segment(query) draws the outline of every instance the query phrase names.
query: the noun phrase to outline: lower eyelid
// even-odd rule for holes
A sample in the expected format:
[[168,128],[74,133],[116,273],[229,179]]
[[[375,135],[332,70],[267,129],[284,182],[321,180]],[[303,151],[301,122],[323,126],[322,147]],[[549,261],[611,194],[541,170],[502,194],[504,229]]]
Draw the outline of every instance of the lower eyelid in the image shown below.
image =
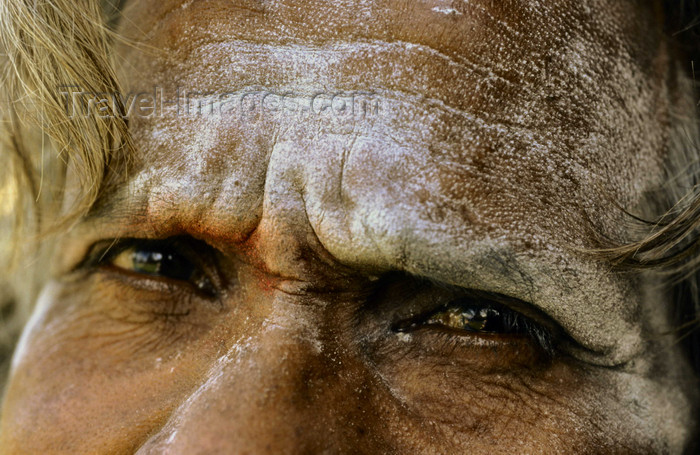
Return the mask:
[[169,282],[164,279],[151,279],[137,276],[132,278],[122,271],[106,268],[95,277],[97,281],[95,285],[103,288],[102,292],[107,292],[120,307],[120,314],[126,317],[125,321],[147,323],[153,323],[166,322],[171,324],[191,325],[207,321],[224,310],[217,301],[213,301],[194,292],[183,292],[183,285]]
[[183,285],[177,283],[170,279],[163,277],[143,274],[112,265],[99,265],[96,270],[112,279],[117,280],[126,285],[147,291],[166,293],[174,293]]
[[410,336],[418,335],[423,336],[427,333],[432,332],[452,337],[466,345],[493,347],[501,347],[510,345],[515,343],[532,342],[527,335],[516,334],[482,333],[429,324],[404,333]]
[[[216,324],[223,310],[221,306],[192,293],[182,293],[182,286],[165,283],[154,284],[146,280],[137,280],[145,283],[135,284],[133,279],[127,277],[121,272],[105,270],[93,276],[92,288],[89,292],[93,295],[104,295],[109,299],[96,310],[104,315],[104,319],[118,326],[131,327],[143,327],[140,337],[161,337],[163,341],[157,341],[158,346],[164,343],[173,343],[177,340],[193,340],[198,338]],[[156,343],[155,338],[148,343]]]
[[403,348],[408,349],[411,355],[418,356],[436,357],[447,362],[463,363],[467,365],[476,364],[481,368],[500,365],[505,368],[530,367],[550,362],[553,358],[552,354],[545,351],[535,341],[524,335],[490,334],[480,334],[471,332],[459,333],[453,329],[443,329],[435,327],[425,326],[409,332],[394,333],[392,343],[396,349]]
[[159,292],[165,294],[182,294],[183,291],[192,293],[204,299],[213,300],[217,295],[212,292],[205,292],[193,283],[156,275],[151,275],[128,270],[118,266],[112,265],[96,265],[95,271],[103,274],[113,279],[118,279],[125,285],[148,292]]

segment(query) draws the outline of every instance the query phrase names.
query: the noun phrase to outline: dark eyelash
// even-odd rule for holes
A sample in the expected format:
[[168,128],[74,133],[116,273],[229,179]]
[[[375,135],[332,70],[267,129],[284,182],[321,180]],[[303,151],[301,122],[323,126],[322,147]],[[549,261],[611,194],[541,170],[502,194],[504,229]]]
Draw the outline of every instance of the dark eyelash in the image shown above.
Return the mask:
[[156,249],[157,248],[179,250],[188,240],[178,237],[172,237],[164,239],[130,238],[121,238],[98,242],[91,247],[84,261],[77,268],[89,268],[98,266],[114,258],[126,250],[130,248]]
[[483,302],[484,304],[497,306],[503,313],[509,324],[529,337],[534,341],[549,355],[553,355],[555,350],[555,345],[561,336],[561,331],[556,324],[550,318],[534,308],[528,303],[500,294],[470,289],[466,291],[468,298]]
[[[107,265],[119,255],[129,249],[157,250],[170,251],[187,260],[203,271],[210,285],[206,289],[197,287],[195,290],[208,297],[215,297],[218,293],[215,282],[219,282],[219,277],[216,273],[215,255],[211,247],[205,243],[187,236],[179,236],[162,239],[134,238],[124,238],[102,241],[93,245],[82,263],[77,266],[78,269],[91,270]],[[206,270],[212,271],[215,276],[211,276]]]
[[556,351],[556,347],[565,337],[564,331],[552,319],[530,304],[508,296],[492,292],[462,288],[443,283],[398,272],[391,272],[380,279],[379,288],[385,288],[393,284],[401,283],[409,285],[402,285],[398,288],[400,293],[396,298],[403,301],[408,301],[420,293],[435,288],[451,293],[454,297],[438,306],[423,309],[418,315],[414,315],[392,325],[391,330],[395,332],[409,331],[411,326],[426,321],[433,315],[454,305],[460,300],[476,305],[497,308],[506,319],[506,323],[519,331],[521,335],[528,337],[542,349],[550,358]]
[[[455,300],[468,300],[479,303],[473,303],[470,305],[491,309],[497,309],[504,320],[504,325],[513,330],[511,333],[503,333],[506,335],[512,335],[516,334],[526,336],[533,340],[542,350],[550,356],[553,356],[555,352],[554,345],[554,336],[552,331],[532,320],[522,314],[492,300],[465,298],[463,297]],[[426,327],[438,324],[430,324],[429,320],[436,314],[460,305],[452,301],[415,317],[392,325],[392,331],[399,333],[412,331],[420,327]],[[474,331],[474,333],[486,334],[490,332],[482,332]],[[471,331],[465,330],[466,334]]]

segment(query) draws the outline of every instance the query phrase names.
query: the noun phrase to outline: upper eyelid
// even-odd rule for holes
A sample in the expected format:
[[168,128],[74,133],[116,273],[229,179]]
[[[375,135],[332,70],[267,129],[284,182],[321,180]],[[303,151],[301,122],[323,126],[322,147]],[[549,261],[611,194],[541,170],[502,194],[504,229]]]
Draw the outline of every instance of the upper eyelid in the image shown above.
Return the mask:
[[[426,315],[447,306],[456,299],[467,298],[493,303],[515,313],[548,333],[550,339],[555,345],[561,342],[573,343],[576,347],[580,346],[570,336],[561,325],[533,304],[514,297],[493,292],[470,288],[464,288],[433,279],[413,275],[402,272],[389,272],[380,279],[378,286],[386,290],[393,285],[400,284],[407,279],[410,285],[399,287],[399,292],[406,292],[406,294],[398,297],[399,300],[418,298],[422,295],[429,295],[438,290],[441,300],[419,310],[421,314]],[[408,319],[420,319],[420,314],[412,314]],[[391,329],[398,327],[399,321],[395,321]]]
[[479,298],[492,301],[526,317],[544,326],[545,328],[557,331],[564,332],[563,327],[552,318],[534,304],[515,297],[495,292],[473,288],[467,288],[447,283],[427,277],[423,277],[404,274],[408,277],[421,283],[418,292],[430,289],[431,286],[436,288],[445,290],[449,292],[457,298],[461,296],[472,298]]
[[[145,250],[155,250],[161,248],[174,251],[189,261],[197,268],[213,287],[209,293],[213,295],[217,294],[227,286],[227,281],[219,269],[219,263],[216,257],[216,249],[201,241],[188,236],[176,236],[163,238],[150,238],[128,237],[95,242],[88,250],[86,257],[76,268],[85,270],[97,268],[101,265],[108,265],[109,260],[132,248],[141,248]],[[193,243],[197,242],[197,248]]]
[[[142,248],[146,249],[151,248],[172,248],[180,251],[187,258],[193,260],[192,254],[192,251],[181,244],[175,239],[124,238],[114,238],[116,239],[98,241],[89,248],[85,259],[75,268],[84,268],[97,266],[122,253],[130,248]],[[197,266],[201,266],[200,261],[194,260]]]

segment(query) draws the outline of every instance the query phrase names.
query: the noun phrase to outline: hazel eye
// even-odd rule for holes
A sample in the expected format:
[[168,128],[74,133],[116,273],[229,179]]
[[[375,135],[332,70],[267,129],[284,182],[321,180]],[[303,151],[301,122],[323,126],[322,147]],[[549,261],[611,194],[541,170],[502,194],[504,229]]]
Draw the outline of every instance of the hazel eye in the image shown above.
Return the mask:
[[470,304],[465,305],[453,305],[430,316],[425,323],[428,325],[441,325],[449,328],[476,332],[491,333],[509,333],[513,331],[512,320],[507,313],[503,314],[500,310],[489,306],[481,306]]
[[148,249],[134,246],[124,250],[111,259],[111,262],[114,266],[137,273],[155,276],[161,276],[177,280],[188,281],[192,278],[197,268],[189,261],[181,255],[175,252],[163,248],[159,249],[154,248]]
[[465,336],[474,335],[492,336],[527,337],[533,339],[546,351],[551,352],[552,348],[552,336],[549,330],[526,316],[498,302],[478,297],[464,297],[455,299],[433,311],[401,322],[394,327],[395,332],[408,332],[423,329],[438,329]]
[[132,274],[164,279],[191,284],[198,290],[208,294],[214,294],[215,287],[205,271],[202,262],[196,258],[196,254],[192,248],[177,240],[160,240],[126,239],[119,241],[118,245],[112,246],[101,253],[95,261],[96,265],[112,267]]

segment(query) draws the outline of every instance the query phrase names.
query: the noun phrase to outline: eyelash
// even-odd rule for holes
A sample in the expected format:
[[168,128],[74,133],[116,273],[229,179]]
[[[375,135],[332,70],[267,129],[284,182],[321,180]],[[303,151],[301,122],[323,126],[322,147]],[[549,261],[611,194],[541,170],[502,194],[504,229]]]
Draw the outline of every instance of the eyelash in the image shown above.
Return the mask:
[[[435,309],[406,320],[401,321],[392,327],[393,331],[399,333],[407,333],[424,328],[434,327],[458,336],[466,336],[470,334],[483,337],[498,336],[526,336],[531,339],[546,353],[551,357],[554,353],[555,338],[553,331],[514,310],[496,301],[495,299],[504,300],[504,296],[494,295],[493,299],[483,298],[483,292],[481,297],[471,296],[464,296],[453,300]],[[484,313],[490,313],[490,316],[500,317],[506,331],[486,330],[489,318]],[[450,321],[465,326],[461,329],[454,328],[436,321],[436,315],[447,314]],[[480,329],[465,320],[471,312],[473,319],[482,319],[476,325],[483,324],[484,328]]]
[[[101,242],[93,246],[86,259],[79,267],[83,269],[113,268],[139,276],[147,276],[152,279],[168,282],[170,284],[188,282],[197,293],[213,299],[218,293],[212,277],[209,272],[212,253],[210,247],[204,243],[188,237],[176,237],[164,239],[151,239],[129,238],[113,240],[108,242]],[[132,271],[126,268],[117,266],[113,262],[122,254],[133,249],[134,253],[143,252],[159,253],[163,256],[168,257],[171,262],[185,261],[194,267],[192,272],[198,274],[200,278],[198,281],[175,277],[170,277],[157,271],[152,273],[147,272]]]
[[[548,358],[552,358],[559,350],[559,345],[569,339],[557,323],[527,302],[497,293],[448,285],[398,272],[392,272],[379,279],[371,302],[418,302],[414,304],[407,304],[408,310],[396,310],[391,318],[395,321],[389,328],[395,334],[417,335],[430,332],[431,336],[453,346],[468,344],[473,345],[476,339],[481,343],[491,343],[495,347],[502,343],[528,339]],[[455,319],[444,315],[440,320],[441,313],[462,314],[468,309],[475,313],[479,310],[489,312],[493,316],[500,318],[499,323],[509,330],[501,331],[489,330],[487,324],[479,331],[468,327],[456,328],[444,323],[446,319],[452,323]]]

